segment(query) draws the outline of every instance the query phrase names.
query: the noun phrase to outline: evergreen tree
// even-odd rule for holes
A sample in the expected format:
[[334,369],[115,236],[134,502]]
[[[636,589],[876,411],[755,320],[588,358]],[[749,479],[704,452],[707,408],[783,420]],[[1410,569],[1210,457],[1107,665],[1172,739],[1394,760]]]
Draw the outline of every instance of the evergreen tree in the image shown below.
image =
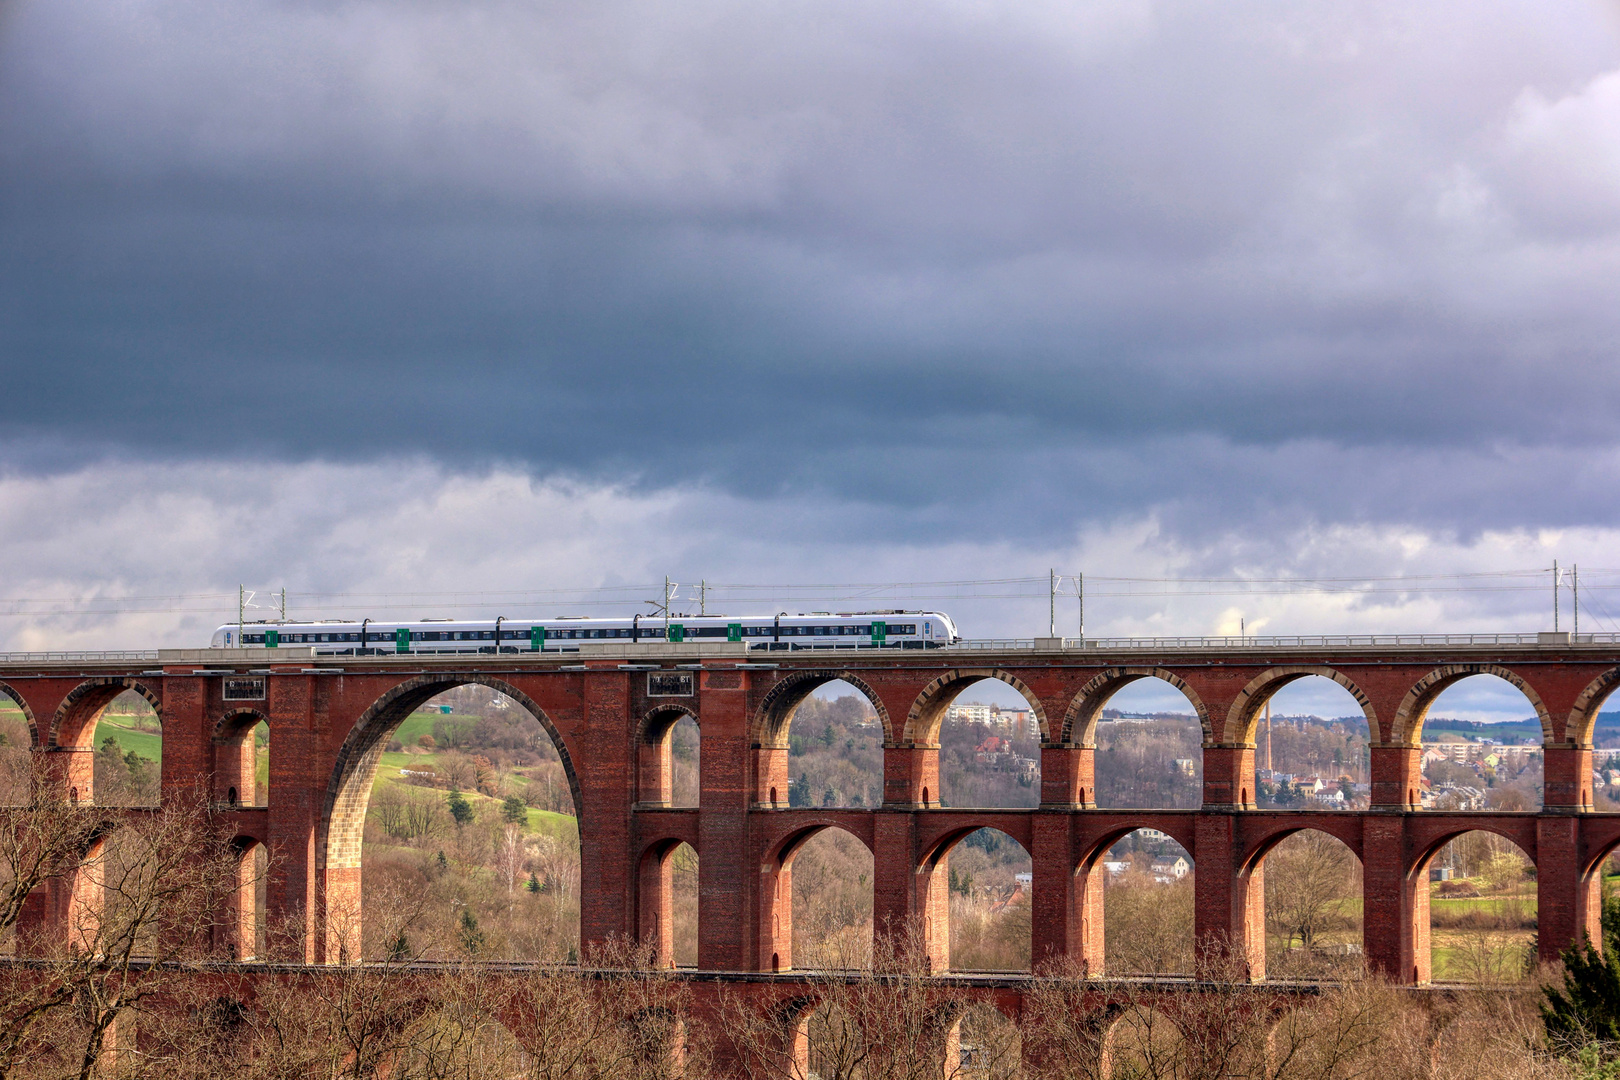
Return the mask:
[[474,956],[482,949],[486,941],[486,936],[479,928],[478,921],[470,908],[463,908],[460,928],[458,936],[462,949],[469,957]]
[[1620,949],[1620,893],[1605,889],[1602,900],[1601,915],[1601,928],[1604,950],[1607,955],[1617,955],[1617,949]]
[[1620,1044],[1620,958],[1611,950],[1607,956],[1598,953],[1588,941],[1564,951],[1565,976],[1563,988],[1549,986],[1542,988],[1546,999],[1541,1007],[1546,1033],[1554,1046],[1567,1052],[1579,1051],[1596,1045],[1600,1052],[1606,1048],[1610,1057]]
[[515,794],[506,798],[502,804],[502,817],[507,823],[520,825],[528,823],[528,807],[522,798]]
[[458,828],[472,822],[475,816],[475,811],[463,794],[457,789],[452,789],[447,798],[447,804],[450,812]]

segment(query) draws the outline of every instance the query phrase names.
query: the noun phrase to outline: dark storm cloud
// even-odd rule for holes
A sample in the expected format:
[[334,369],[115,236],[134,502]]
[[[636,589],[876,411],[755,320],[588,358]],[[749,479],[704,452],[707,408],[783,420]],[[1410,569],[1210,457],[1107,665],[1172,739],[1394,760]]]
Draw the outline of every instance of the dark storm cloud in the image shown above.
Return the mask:
[[81,453],[362,460],[419,455],[662,486],[701,478],[749,495],[806,490],[942,522],[966,506],[1004,512],[1041,531],[1152,506],[1186,527],[1304,513],[1335,521],[1410,520],[1467,531],[1495,525],[1614,521],[1620,206],[1618,47],[1598,8],[1575,4],[1375,5],[1334,13],[1252,4],[910,5],[182,3],[122,4],[22,4],[0,26],[0,341],[13,459],[41,468]]

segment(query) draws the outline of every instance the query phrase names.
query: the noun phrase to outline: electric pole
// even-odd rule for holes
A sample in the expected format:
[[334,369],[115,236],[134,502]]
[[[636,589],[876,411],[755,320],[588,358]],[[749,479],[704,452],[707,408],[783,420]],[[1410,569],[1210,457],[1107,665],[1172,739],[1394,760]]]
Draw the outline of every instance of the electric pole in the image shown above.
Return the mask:
[[1049,638],[1056,638],[1055,601],[1057,589],[1057,576],[1053,567],[1049,572]]
[[1079,602],[1079,635],[1081,646],[1084,647],[1085,630],[1084,577],[1083,572],[1076,575],[1077,594]]

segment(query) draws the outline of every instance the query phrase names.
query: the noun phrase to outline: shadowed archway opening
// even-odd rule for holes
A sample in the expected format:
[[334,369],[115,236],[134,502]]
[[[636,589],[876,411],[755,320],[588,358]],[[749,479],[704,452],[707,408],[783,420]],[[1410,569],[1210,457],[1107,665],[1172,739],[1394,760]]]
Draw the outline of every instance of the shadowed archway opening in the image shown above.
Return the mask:
[[642,720],[638,748],[637,801],[646,808],[690,808],[699,806],[701,786],[701,737],[700,726],[694,714],[682,705],[659,705],[650,710]]
[[699,723],[690,716],[681,716],[669,729],[669,753],[671,765],[671,805],[675,807],[697,807],[700,802],[701,778],[701,733]]
[[1521,982],[1533,972],[1536,956],[1537,897],[1534,864],[1517,844],[1498,834],[1480,829],[1458,834],[1434,850],[1419,866],[1412,885],[1418,893],[1414,911],[1420,933],[1418,981],[1454,982],[1483,985],[1503,985]]
[[216,726],[213,742],[213,801],[224,806],[259,807],[267,805],[269,788],[270,728],[262,713],[255,710],[243,709],[227,713]]
[[674,837],[651,842],[643,849],[637,870],[637,934],[640,945],[648,950],[650,962],[657,968],[696,968],[698,960],[698,852],[689,844]]
[[[161,796],[161,702],[156,692],[135,678],[99,677],[84,679],[67,694],[48,723],[36,717],[37,736],[51,756],[49,767],[54,782],[64,784],[68,798],[75,803],[126,806],[156,806]],[[106,782],[107,791],[97,791],[98,776]]]
[[1105,972],[1110,975],[1191,974],[1194,969],[1194,865],[1191,856],[1179,842],[1160,829],[1141,828],[1128,833],[1109,846],[1106,857],[1091,869],[1092,876],[1101,874]]
[[874,862],[872,853],[858,837],[836,826],[819,826],[803,831],[782,844],[774,860],[775,868],[764,880],[765,897],[759,966],[766,971],[807,970],[861,971],[872,967],[874,891]]
[[1166,1012],[1153,1006],[1149,1000],[1132,1000],[1127,1002],[1109,1026],[1102,1041],[1099,1076],[1116,1080],[1134,1080],[1139,1077],[1178,1077],[1184,1075],[1185,1064],[1193,1056],[1182,1026]]
[[213,929],[215,950],[219,955],[238,962],[255,960],[266,955],[267,942],[266,903],[268,884],[269,857],[267,849],[256,837],[237,837],[231,846],[239,858],[233,882],[225,895]]
[[1423,748],[1421,768],[1425,785],[1419,797],[1424,809],[1530,811],[1542,808],[1544,791],[1544,754],[1542,750],[1542,728],[1535,705],[1520,688],[1494,674],[1476,674],[1445,683],[1416,720]]
[[690,844],[680,843],[670,855],[672,911],[672,937],[674,966],[695,969],[698,965],[699,921],[699,854]]
[[398,956],[487,960],[562,960],[578,956],[580,847],[573,795],[577,786],[568,752],[539,708],[501,681],[423,676],[396,687],[361,718],[339,755],[316,853],[324,858],[328,893],[326,958]]

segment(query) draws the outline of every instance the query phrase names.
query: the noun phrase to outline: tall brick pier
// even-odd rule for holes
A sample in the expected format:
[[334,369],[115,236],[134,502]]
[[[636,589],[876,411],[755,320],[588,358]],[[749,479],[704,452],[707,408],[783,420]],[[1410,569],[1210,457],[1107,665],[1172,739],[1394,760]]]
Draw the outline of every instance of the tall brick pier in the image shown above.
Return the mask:
[[[18,702],[52,778],[82,804],[94,802],[93,734],[101,709],[126,689],[146,697],[163,723],[163,798],[203,790],[229,809],[246,860],[261,843],[276,851],[265,916],[303,927],[301,960],[328,964],[359,956],[362,821],[381,754],[399,723],[427,699],[461,684],[487,685],[532,712],[557,743],[580,817],[583,938],[632,935],[670,950],[671,854],[683,840],[699,852],[699,968],[740,973],[792,970],[792,857],[807,838],[832,825],[850,831],[873,852],[877,925],[919,925],[934,969],[950,969],[946,876],[950,848],[981,826],[1001,829],[1033,856],[1032,955],[1036,964],[1065,957],[1103,974],[1102,856],[1135,828],[1159,828],[1184,846],[1196,862],[1196,946],[1236,952],[1253,980],[1264,980],[1263,875],[1265,854],[1291,832],[1316,828],[1345,842],[1364,865],[1364,947],[1369,964],[1399,983],[1429,980],[1427,864],[1449,839],[1476,828],[1513,840],[1537,866],[1540,952],[1546,959],[1599,927],[1598,867],[1620,838],[1620,816],[1593,812],[1591,765],[1594,719],[1620,679],[1620,643],[1530,637],[1076,643],[1057,640],[974,648],[748,652],[745,645],[593,645],[576,652],[318,657],[308,650],[220,650],[12,657],[0,661],[0,689]],[[1519,688],[1541,721],[1546,803],[1538,812],[1433,812],[1419,809],[1420,733],[1428,706],[1448,685],[1473,674],[1496,674]],[[1340,683],[1361,704],[1370,746],[1371,809],[1356,812],[1256,810],[1256,718],[1271,695],[1291,681],[1318,674]],[[1114,692],[1136,680],[1158,678],[1185,693],[1203,730],[1203,807],[1187,811],[1098,809],[1094,789],[1096,720]],[[938,744],[944,711],[962,690],[983,677],[1003,681],[1027,699],[1041,732],[1041,806],[1022,810],[940,806]],[[832,680],[845,680],[871,701],[884,730],[884,805],[874,809],[788,809],[788,724],[797,703]],[[700,807],[671,807],[670,731],[686,715],[702,729]],[[26,916],[32,933],[64,933],[74,904],[96,902],[67,881],[34,898]],[[272,731],[267,805],[240,805],[254,791],[252,729],[264,720]],[[251,888],[234,901],[243,926],[255,918]]]

